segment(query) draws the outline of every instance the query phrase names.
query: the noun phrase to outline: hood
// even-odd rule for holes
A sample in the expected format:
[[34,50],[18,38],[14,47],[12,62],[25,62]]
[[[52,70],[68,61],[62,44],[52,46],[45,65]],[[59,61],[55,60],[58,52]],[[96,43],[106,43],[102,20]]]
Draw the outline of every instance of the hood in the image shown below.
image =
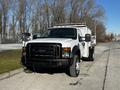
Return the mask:
[[67,44],[69,44],[74,41],[76,41],[72,39],[60,38],[39,38],[41,39],[37,39],[26,42],[29,43],[61,43],[63,47],[66,46],[70,46]]

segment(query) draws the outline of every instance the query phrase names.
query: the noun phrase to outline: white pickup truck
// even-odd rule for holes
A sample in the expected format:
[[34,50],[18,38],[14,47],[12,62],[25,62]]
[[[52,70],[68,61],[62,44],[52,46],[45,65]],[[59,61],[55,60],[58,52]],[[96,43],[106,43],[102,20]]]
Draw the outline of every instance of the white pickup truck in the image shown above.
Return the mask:
[[28,41],[23,48],[22,53],[22,64],[28,68],[36,67],[37,68],[56,68],[60,67],[65,69],[69,71],[69,75],[73,77],[77,77],[79,75],[80,69],[80,62],[82,58],[87,58],[87,60],[94,60],[94,48],[95,44],[91,37],[92,37],[91,30],[85,25],[61,25],[59,26],[55,26],[48,29],[43,35],[37,36],[38,35],[33,36],[33,40]]

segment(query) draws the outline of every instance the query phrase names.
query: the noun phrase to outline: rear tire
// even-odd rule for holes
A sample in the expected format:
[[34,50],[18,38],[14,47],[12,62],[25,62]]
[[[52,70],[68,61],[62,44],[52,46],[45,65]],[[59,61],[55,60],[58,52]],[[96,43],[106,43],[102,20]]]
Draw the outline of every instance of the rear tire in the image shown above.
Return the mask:
[[71,77],[78,77],[80,72],[80,57],[78,55],[74,55],[73,59],[73,63],[69,68],[69,73]]
[[94,47],[90,47],[89,50],[89,58],[88,56],[89,61],[94,61],[95,57],[94,52]]

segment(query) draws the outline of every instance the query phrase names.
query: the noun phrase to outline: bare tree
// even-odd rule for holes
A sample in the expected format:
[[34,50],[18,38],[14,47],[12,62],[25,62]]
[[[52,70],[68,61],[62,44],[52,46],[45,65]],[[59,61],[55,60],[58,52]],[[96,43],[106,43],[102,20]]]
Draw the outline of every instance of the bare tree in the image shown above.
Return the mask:
[[40,5],[41,7],[40,2],[36,2],[38,3],[35,3],[34,10],[34,12],[32,16],[32,21],[31,19],[32,27],[31,25],[32,32],[38,32],[38,27],[40,14],[39,9],[40,11]]
[[25,32],[26,28],[25,29],[26,21],[26,0],[19,0],[18,3],[18,17],[19,25],[20,33],[21,33]]
[[67,0],[54,0],[51,6],[52,18],[52,25],[61,24],[59,23],[64,23],[65,21],[65,1]]
[[[34,0],[0,0],[0,30],[1,36],[5,38],[6,37],[7,29],[7,24],[9,29],[12,34],[14,39],[17,33],[30,32],[44,32],[48,27],[63,23],[86,23],[89,28],[91,28],[93,33],[94,33],[94,29],[96,21],[98,22],[97,29],[97,33],[100,32],[104,34],[105,32],[104,17],[105,14],[104,9],[102,6],[96,4],[95,0]],[[101,26],[102,28],[99,27]],[[102,35],[101,33],[100,36]]]
[[[100,29],[96,32],[98,32],[100,31],[104,34],[106,33],[102,31],[106,31],[105,30],[105,26],[102,21],[104,17],[104,13],[105,13],[103,8],[101,7],[103,6],[96,5],[95,0],[83,0],[85,1],[81,0],[80,13],[79,15],[81,15],[80,18],[80,22],[86,23],[88,27],[92,30],[93,33],[95,33],[95,29],[94,31],[95,27]],[[100,28],[97,26],[101,25],[103,27]],[[98,25],[94,24],[97,23],[98,23]]]
[[97,36],[96,34],[97,38],[97,41],[104,41],[105,39],[105,33],[106,35],[105,31],[106,29],[103,23],[101,22],[97,22],[96,30],[98,30],[96,32]]
[[79,3],[80,5],[79,0],[72,0],[68,3],[70,3],[70,9],[71,7],[69,18],[70,16],[69,20],[71,20],[68,22],[72,23],[76,23],[79,22],[80,17],[79,14]]
[[32,23],[32,18],[34,14],[36,7],[35,8],[37,1],[37,0],[36,1],[36,2],[33,0],[26,0],[26,27],[25,25],[26,29],[26,32],[30,32],[31,31]]
[[46,18],[45,16],[47,23],[47,27],[50,27],[50,5],[47,3],[50,3],[46,0],[45,1],[44,7],[45,13]]
[[0,40],[1,38],[0,42],[2,39],[2,14],[0,9]]
[[50,25],[50,15],[51,17],[50,9],[50,5],[47,0],[46,0],[41,4],[42,3],[38,0],[37,3],[34,4],[36,4],[35,7],[36,5],[33,16],[32,17],[32,31],[35,32],[44,32],[46,29],[47,31],[47,29]]
[[6,30],[7,24],[8,15],[9,5],[9,0],[0,0],[1,11],[2,15],[2,20],[3,24],[2,22],[3,26],[2,27],[3,39],[6,39],[7,34]]
[[8,15],[10,19],[11,18],[9,21],[10,24],[9,29],[10,27],[9,34],[11,38],[11,39],[15,40],[17,36],[16,34],[17,32],[17,24],[18,20],[17,20],[18,6],[18,0],[12,0],[8,1],[12,4],[10,4],[10,12],[11,10],[12,14]]

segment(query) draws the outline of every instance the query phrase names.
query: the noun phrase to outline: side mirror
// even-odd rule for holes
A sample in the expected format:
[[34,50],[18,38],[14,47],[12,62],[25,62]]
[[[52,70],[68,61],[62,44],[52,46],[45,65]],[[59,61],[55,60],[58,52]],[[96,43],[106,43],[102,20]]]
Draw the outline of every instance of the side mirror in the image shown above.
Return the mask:
[[90,34],[86,34],[85,36],[85,40],[86,42],[90,42],[91,40],[91,35]]
[[33,35],[33,39],[37,39],[37,35]]
[[27,35],[28,37],[32,35],[30,33],[26,33],[26,37]]
[[21,36],[22,41],[26,41],[24,42],[29,41],[29,39],[31,35],[30,33],[22,33]]

